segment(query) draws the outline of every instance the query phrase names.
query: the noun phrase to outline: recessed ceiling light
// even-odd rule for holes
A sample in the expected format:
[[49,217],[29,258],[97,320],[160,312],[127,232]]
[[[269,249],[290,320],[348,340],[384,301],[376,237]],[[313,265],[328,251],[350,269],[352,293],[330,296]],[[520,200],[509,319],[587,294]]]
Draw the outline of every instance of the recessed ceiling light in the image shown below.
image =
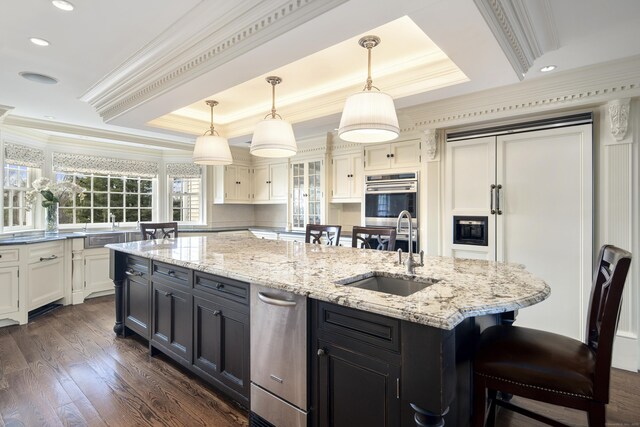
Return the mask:
[[56,7],[64,11],[72,11],[74,8],[73,4],[64,0],[52,0],[52,4]]
[[34,44],[40,46],[49,46],[50,44],[48,41],[40,38],[35,37],[31,37],[29,40]]
[[41,74],[37,73],[29,72],[20,72],[19,75],[28,80],[40,83],[47,84],[55,84],[58,82],[55,78]]
[[540,69],[541,72],[549,72],[555,70],[557,67],[554,65],[548,65],[541,68]]

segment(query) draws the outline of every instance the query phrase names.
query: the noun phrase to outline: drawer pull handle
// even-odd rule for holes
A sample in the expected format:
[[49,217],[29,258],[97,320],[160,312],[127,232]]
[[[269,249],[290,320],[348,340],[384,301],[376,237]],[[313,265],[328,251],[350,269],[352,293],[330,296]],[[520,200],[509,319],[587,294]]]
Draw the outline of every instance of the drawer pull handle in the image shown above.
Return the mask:
[[214,310],[213,313],[214,316],[219,316],[221,313],[221,311],[219,310]]
[[219,290],[224,288],[224,284],[220,283],[217,283],[215,287]]
[[40,257],[40,262],[45,261],[57,259],[57,255],[52,255],[48,257]]
[[175,271],[173,270],[168,270],[167,273],[170,276],[175,276]]
[[258,292],[258,297],[262,302],[273,305],[287,307],[295,306],[297,302],[288,300],[283,300],[266,296],[266,295],[261,292]]
[[141,276],[144,274],[141,272],[137,272],[132,269],[128,269],[124,271],[127,276]]

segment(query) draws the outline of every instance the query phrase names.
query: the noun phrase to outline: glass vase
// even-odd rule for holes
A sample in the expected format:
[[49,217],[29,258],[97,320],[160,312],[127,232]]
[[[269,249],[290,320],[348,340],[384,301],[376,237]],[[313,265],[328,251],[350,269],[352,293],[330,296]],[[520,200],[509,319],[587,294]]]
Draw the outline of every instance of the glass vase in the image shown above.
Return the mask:
[[49,206],[45,208],[45,234],[57,234],[58,232],[59,223],[58,206],[59,208],[58,202],[54,204]]

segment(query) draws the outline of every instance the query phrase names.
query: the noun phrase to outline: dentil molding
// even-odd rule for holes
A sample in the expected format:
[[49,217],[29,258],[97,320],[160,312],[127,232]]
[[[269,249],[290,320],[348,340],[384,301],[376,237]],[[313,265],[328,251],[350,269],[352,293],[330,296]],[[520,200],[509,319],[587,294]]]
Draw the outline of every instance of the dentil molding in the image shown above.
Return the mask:
[[493,121],[551,111],[597,105],[602,105],[612,100],[640,96],[640,56],[624,59],[557,73],[553,75],[520,82],[515,84],[423,104],[418,106],[402,109],[403,123],[403,131],[450,127]]
[[629,123],[630,99],[626,98],[624,99],[619,99],[608,102],[607,107],[608,107],[610,131],[615,140],[619,142],[625,139]]
[[[543,54],[538,38],[535,32],[525,3],[521,0],[473,0],[477,6],[520,80],[522,80],[525,74],[533,64],[535,60]],[[538,30],[547,32],[556,26],[551,22],[547,22],[546,27]]]

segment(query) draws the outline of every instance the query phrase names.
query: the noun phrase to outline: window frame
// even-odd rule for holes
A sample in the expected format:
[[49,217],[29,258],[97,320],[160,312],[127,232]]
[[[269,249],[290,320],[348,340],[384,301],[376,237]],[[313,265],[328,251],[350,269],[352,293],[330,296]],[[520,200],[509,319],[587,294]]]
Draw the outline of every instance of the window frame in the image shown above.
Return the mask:
[[[174,221],[180,224],[204,224],[204,199],[203,195],[204,185],[204,175],[200,175],[198,176],[190,176],[186,177],[176,176],[167,176],[167,217],[169,221]],[[174,209],[179,209],[182,213],[186,210],[193,210],[196,208],[182,207],[176,208],[173,204],[174,197],[192,197],[197,195],[197,204],[198,218],[195,220],[187,221],[183,220],[184,216],[181,213],[181,218],[178,220],[174,219]],[[174,186],[175,180],[198,180],[198,190],[194,192],[174,192]],[[184,189],[184,183],[182,187]]]
[[[37,226],[36,213],[40,210],[38,200],[34,201],[33,205],[29,207],[26,197],[26,193],[31,190],[33,181],[41,176],[42,169],[17,164],[5,160],[3,164],[2,189],[3,193],[2,210],[2,217],[0,221],[2,232],[10,232],[35,230]],[[6,178],[7,169],[12,169],[18,171],[23,171],[27,173],[26,182],[26,187],[12,187],[6,185],[7,177]],[[9,215],[12,219],[14,210],[18,209],[24,213],[26,219],[30,219],[30,224],[24,225],[7,225],[4,220],[5,216],[5,211],[10,208]],[[24,193],[20,198],[22,205],[17,208],[13,206],[6,206],[4,202],[4,192],[11,192],[7,200],[13,201],[12,193],[16,191]],[[13,220],[9,220],[8,224],[12,224]]]
[[[85,199],[90,201],[80,205],[77,196],[73,197],[70,205],[59,206],[60,228],[73,228],[79,225],[89,226],[110,224],[111,214],[117,215],[115,221],[118,225],[132,226],[140,222],[158,221],[156,210],[158,193],[157,188],[157,178],[135,176],[137,177],[115,174],[101,174],[74,172],[64,172],[58,171],[53,173],[53,182],[59,182],[66,177],[73,177],[74,182],[86,188],[86,183],[77,181],[89,179],[91,183],[91,187],[85,190]],[[89,222],[77,222],[78,216],[77,210],[89,210]],[[95,210],[106,210],[106,217],[104,222],[96,221]],[[106,189],[95,189],[95,178],[106,179]],[[95,200],[95,195],[105,195],[105,206],[94,206]],[[127,207],[127,196],[136,195],[138,205]],[[127,192],[127,180],[135,180],[137,191]],[[148,181],[151,186],[151,192],[142,192],[141,182]],[[135,220],[127,220],[127,211],[137,210],[137,216]],[[112,181],[122,180],[122,191],[112,188]],[[71,210],[72,222],[63,222],[65,210]],[[122,195],[122,205],[112,206],[113,198]],[[142,206],[141,197],[149,195],[151,199],[148,206]],[[141,219],[141,210],[150,210],[151,217],[147,219]],[[119,210],[122,214],[118,215]]]

